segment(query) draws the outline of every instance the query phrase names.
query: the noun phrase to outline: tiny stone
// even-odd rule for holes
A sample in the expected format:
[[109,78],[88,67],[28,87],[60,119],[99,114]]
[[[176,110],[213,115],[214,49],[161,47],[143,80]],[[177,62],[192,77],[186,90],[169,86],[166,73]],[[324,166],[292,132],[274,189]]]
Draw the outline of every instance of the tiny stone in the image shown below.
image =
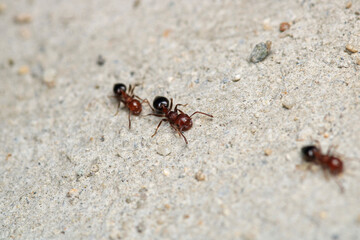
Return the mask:
[[257,127],[256,126],[252,126],[250,130],[252,134],[255,134],[257,130]]
[[92,173],[95,173],[99,171],[99,166],[97,164],[93,164],[95,165],[92,165],[91,170]]
[[163,173],[165,176],[169,176],[170,175],[170,171],[168,169],[164,169],[163,172]]
[[171,152],[170,148],[164,145],[158,145],[156,149],[156,151],[159,155],[164,156],[168,156]]
[[254,63],[257,63],[264,60],[269,54],[271,49],[271,41],[267,41],[266,43],[260,43],[255,46],[250,56],[250,61]]
[[2,3],[0,3],[0,14],[6,10],[6,5]]
[[22,66],[21,66],[18,71],[19,76],[20,75],[24,75],[28,74],[30,70],[28,66],[26,65]]
[[233,83],[234,82],[238,82],[240,79],[240,75],[238,74],[236,75],[232,78]]
[[290,29],[290,24],[287,22],[283,22],[281,23],[279,28],[280,32],[283,32],[289,29]]
[[130,198],[126,198],[125,202],[126,200],[126,203],[131,203],[131,199]]
[[286,109],[290,110],[294,105],[294,103],[293,99],[292,99],[288,97],[287,97],[285,98],[284,98],[282,102],[282,106]]
[[272,150],[270,149],[265,149],[264,152],[265,155],[268,156],[272,154]]
[[28,14],[18,14],[20,15],[16,15],[14,18],[14,22],[18,24],[23,24],[30,23],[32,21],[32,17]]
[[204,174],[200,169],[195,175],[195,179],[198,181],[204,181],[206,178]]
[[346,50],[351,53],[355,53],[359,51],[353,46],[349,44],[346,45]]
[[10,58],[9,60],[8,58],[8,62],[9,66],[13,66],[14,64],[14,60]]
[[140,233],[141,233],[145,231],[145,227],[144,223],[139,223],[139,226],[138,224],[136,228],[139,234]]
[[99,66],[103,66],[104,65],[106,60],[101,56],[103,55],[99,55],[97,59],[97,65]]
[[32,34],[30,30],[27,28],[21,28],[23,29],[19,30],[19,36],[24,39],[28,39],[30,38]]
[[66,196],[69,198],[73,197],[77,195],[78,195],[78,190],[76,189],[71,189],[67,194]]
[[352,4],[352,3],[350,0],[348,3],[347,1],[345,8],[347,9],[351,8]]
[[356,60],[356,64],[359,65],[360,65],[360,58],[357,58]]
[[268,31],[271,30],[272,30],[272,28],[270,24],[270,20],[268,19],[266,19],[263,23],[263,29]]
[[319,214],[319,217],[322,219],[326,219],[327,217],[327,212],[323,211],[322,210]]
[[54,87],[55,85],[56,74],[56,70],[52,69],[48,69],[44,71],[43,76],[43,80],[45,84],[49,87]]

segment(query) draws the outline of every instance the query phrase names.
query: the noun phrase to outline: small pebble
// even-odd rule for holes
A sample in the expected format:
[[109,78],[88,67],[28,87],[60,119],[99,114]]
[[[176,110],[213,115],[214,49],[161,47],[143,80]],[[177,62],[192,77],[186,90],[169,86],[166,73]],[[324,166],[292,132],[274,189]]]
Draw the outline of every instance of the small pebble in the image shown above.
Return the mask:
[[169,176],[170,175],[170,171],[168,169],[164,169],[163,172],[164,177],[165,176]]
[[252,126],[250,129],[250,132],[253,134],[255,134],[257,130],[257,127],[256,126]]
[[352,2],[350,1],[346,3],[345,8],[347,9],[351,8],[352,4]]
[[8,58],[8,63],[11,68],[14,64],[14,60],[10,58],[9,60]]
[[52,69],[48,69],[44,71],[43,76],[43,82],[49,87],[54,87],[55,85],[56,74],[56,70]]
[[198,181],[205,181],[206,178],[204,174],[200,169],[195,175],[195,179]]
[[99,66],[103,66],[104,65],[106,61],[102,56],[103,55],[99,55],[97,59],[97,65]]
[[69,198],[74,197],[78,195],[78,190],[76,189],[71,189],[67,194],[66,196]]
[[238,74],[236,75],[232,78],[233,83],[234,82],[238,82],[240,79],[240,75]]
[[358,52],[358,48],[357,50],[353,45],[347,44],[346,46],[346,50],[351,53],[355,53]]
[[136,8],[140,5],[141,1],[139,0],[135,0],[133,4],[133,8]]
[[171,147],[169,147],[169,143],[171,142],[171,138],[170,140],[171,135],[165,135],[162,137],[157,139],[157,145],[156,150],[157,154],[161,155],[162,156],[169,156],[167,155],[171,154]]
[[360,58],[357,58],[356,60],[356,64],[359,65],[360,65]]
[[18,24],[24,24],[29,23],[33,20],[32,19],[31,15],[27,14],[18,14],[20,15],[16,15],[14,18],[14,22]]
[[2,3],[0,3],[0,14],[4,12],[6,9],[6,5]]
[[18,74],[21,75],[25,75],[29,73],[30,71],[29,67],[26,65],[22,66],[18,69]]
[[268,31],[271,30],[272,30],[272,28],[270,24],[270,19],[267,19],[263,21],[263,29]]
[[159,155],[163,156],[167,156],[171,153],[171,149],[168,147],[164,145],[158,145],[156,149],[156,151]]
[[145,224],[141,222],[142,223],[139,223],[136,227],[138,233],[140,233],[144,232],[146,228],[145,229]]
[[271,41],[267,41],[266,43],[260,43],[255,46],[250,56],[250,61],[254,63],[257,63],[264,60],[269,54],[271,49]]
[[290,24],[287,22],[283,22],[281,23],[279,28],[280,32],[283,32],[289,29],[290,29]]
[[323,211],[319,212],[319,217],[322,219],[326,219],[327,217],[327,212]]
[[94,173],[98,172],[99,170],[99,166],[96,164],[95,164],[91,166],[91,172]]
[[270,149],[265,149],[264,152],[265,156],[270,156],[272,154],[272,150]]
[[294,105],[294,103],[293,99],[289,97],[285,97],[282,102],[282,106],[286,109],[290,110]]

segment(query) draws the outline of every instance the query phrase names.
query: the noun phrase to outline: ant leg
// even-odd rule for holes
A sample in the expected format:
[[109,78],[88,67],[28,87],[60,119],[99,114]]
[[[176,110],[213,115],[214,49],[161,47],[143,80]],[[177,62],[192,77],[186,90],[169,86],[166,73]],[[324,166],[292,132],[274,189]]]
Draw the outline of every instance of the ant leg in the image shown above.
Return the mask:
[[328,148],[327,155],[333,155],[334,151],[336,151],[336,150],[338,147],[338,145],[332,145]]
[[[176,112],[178,110],[177,107],[180,106],[184,106],[184,107],[188,105],[189,104],[176,104],[174,111]],[[183,113],[180,109],[179,111],[182,113]]]
[[157,133],[158,130],[162,123],[163,122],[169,121],[166,119],[162,119],[159,123],[157,127],[155,133],[150,137],[154,137]]
[[182,136],[184,139],[186,144],[188,144],[188,142],[186,138],[182,132],[172,124],[170,124],[171,127],[178,132],[178,134]]
[[322,168],[324,176],[327,181],[329,180],[329,176],[327,170],[328,169]]
[[190,114],[190,119],[193,115],[197,114],[201,114],[205,115],[209,117],[214,117],[212,115],[205,113],[197,111],[195,112],[191,115]]
[[129,129],[131,129],[131,119],[130,118],[131,112],[129,108],[128,121],[129,119]]
[[165,115],[163,114],[157,114],[151,113],[144,116],[151,116],[149,115],[160,117],[165,117]]
[[319,141],[320,140],[312,140],[315,142],[315,146],[319,149],[320,152],[322,152],[321,145]]
[[344,193],[345,189],[344,191],[344,187],[343,184],[339,181],[340,180],[336,178],[335,181],[339,187],[340,188],[340,192],[343,193]]
[[118,114],[120,107],[121,102],[119,101],[118,105],[117,110],[114,116],[116,116]]
[[133,85],[129,84],[129,89],[128,90],[130,94],[132,91],[132,86]]
[[171,101],[169,110],[171,110],[173,105],[173,99],[172,98],[170,99]]
[[[141,84],[134,84],[134,85],[131,90],[128,91],[130,92],[128,93],[133,94],[135,87],[139,86]],[[141,98],[140,100],[142,100]]]
[[155,110],[151,105],[150,103],[147,99],[143,99],[142,102],[143,104],[144,102],[148,104],[148,105],[151,109],[152,111],[156,111]]
[[150,102],[146,99],[142,99],[136,95],[134,95],[132,96],[142,101],[141,103],[145,103],[144,102],[148,104],[148,106],[153,110],[151,111],[155,111],[155,109],[151,106]]

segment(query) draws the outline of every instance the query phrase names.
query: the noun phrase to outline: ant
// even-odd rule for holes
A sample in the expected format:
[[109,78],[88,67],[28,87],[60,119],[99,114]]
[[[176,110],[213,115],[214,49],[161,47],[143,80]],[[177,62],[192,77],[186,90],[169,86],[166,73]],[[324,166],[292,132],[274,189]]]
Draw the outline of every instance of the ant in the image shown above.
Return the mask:
[[[143,99],[133,94],[135,87],[139,84],[135,84],[132,88],[132,85],[129,85],[129,89],[127,94],[126,91],[127,90],[125,85],[121,83],[116,83],[115,85],[114,83],[113,91],[115,95],[113,96],[118,102],[118,106],[116,114],[115,112],[115,116],[118,114],[121,102],[125,104],[125,106],[129,109],[129,113],[128,117],[129,121],[129,129],[131,129],[131,124],[130,115],[132,112],[132,114],[137,116],[141,114],[142,108],[142,103],[146,102],[151,107],[147,99]],[[141,100],[142,102],[138,101]]]
[[169,100],[165,97],[161,96],[157,96],[153,101],[153,105],[154,109],[152,107],[152,111],[156,112],[148,115],[153,115],[159,117],[164,117],[160,122],[157,127],[155,133],[151,136],[153,137],[155,136],[162,122],[169,122],[171,127],[179,133],[184,139],[187,145],[188,141],[182,132],[191,129],[193,124],[192,120],[192,116],[196,114],[202,114],[208,116],[212,118],[212,115],[197,111],[190,116],[186,114],[182,111],[178,109],[178,106],[185,106],[188,104],[176,104],[173,112],[172,109],[173,104],[173,100],[171,97],[171,102],[169,107]]
[[[331,148],[328,150],[326,154],[323,154],[320,147],[313,145],[309,145],[307,146],[303,146],[301,150],[303,158],[306,162],[312,162],[321,166],[324,171],[325,175],[327,169],[333,176],[338,175],[343,172],[344,169],[342,160],[335,156],[331,154]],[[342,191],[343,193],[343,187],[337,182]]]

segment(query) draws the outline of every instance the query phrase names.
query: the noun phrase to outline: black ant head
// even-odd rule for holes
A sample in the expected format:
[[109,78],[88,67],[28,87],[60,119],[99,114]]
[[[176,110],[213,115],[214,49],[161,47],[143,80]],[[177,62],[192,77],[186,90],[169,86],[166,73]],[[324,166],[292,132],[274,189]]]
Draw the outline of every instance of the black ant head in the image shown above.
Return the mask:
[[306,146],[301,149],[301,150],[304,160],[310,162],[315,160],[316,158],[315,154],[317,153],[315,152],[319,152],[319,150],[316,146],[312,145],[308,146]]
[[125,92],[126,92],[126,87],[125,85],[121,83],[118,83],[114,85],[113,90],[115,95],[120,95],[122,91]]
[[153,106],[158,112],[162,112],[163,108],[168,108],[169,106],[169,100],[166,98],[162,96],[159,96],[155,97],[155,98],[153,102]]

